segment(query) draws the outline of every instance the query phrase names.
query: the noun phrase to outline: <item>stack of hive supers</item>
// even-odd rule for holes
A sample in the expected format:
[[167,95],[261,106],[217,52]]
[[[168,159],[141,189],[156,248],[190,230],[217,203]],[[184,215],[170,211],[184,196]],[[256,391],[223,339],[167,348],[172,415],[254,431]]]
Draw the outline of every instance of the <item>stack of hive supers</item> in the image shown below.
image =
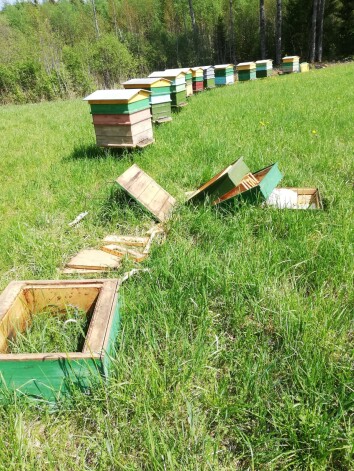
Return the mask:
[[180,69],[167,69],[166,71],[162,71],[154,72],[148,76],[154,78],[161,77],[171,81],[170,89],[171,99],[171,104],[173,108],[179,108],[183,106],[187,105],[186,94],[186,88],[185,73]]
[[192,73],[192,69],[190,68],[182,68],[181,71],[185,73],[186,87],[186,96],[188,97],[193,95],[193,90]]
[[171,104],[170,89],[171,81],[161,78],[140,78],[138,79],[132,79],[121,84],[126,88],[124,89],[144,89],[150,91],[150,104],[152,117],[152,121],[158,123],[170,121],[172,120],[171,115]]
[[299,62],[300,57],[298,56],[286,56],[282,58],[282,72],[285,73],[295,73],[300,71],[300,67]]
[[208,89],[215,88],[215,71],[213,66],[202,66],[203,71],[203,75],[204,89]]
[[99,90],[83,99],[89,102],[91,109],[96,136],[96,142],[98,146],[109,147],[143,147],[154,142],[150,110],[149,91],[138,89],[131,90]]
[[271,60],[260,60],[256,61],[256,77],[259,78],[263,78],[268,77],[272,75],[273,67],[273,61]]
[[222,64],[220,65],[215,65],[214,70],[215,68],[215,82],[216,86],[221,86],[231,84],[235,83],[234,82],[234,72],[233,65],[231,64]]
[[203,91],[204,89],[203,76],[203,71],[202,67],[192,67],[192,77],[193,91],[194,93]]
[[245,62],[237,64],[236,68],[238,73],[238,77],[239,81],[245,81],[252,80],[256,79],[256,63],[254,62]]

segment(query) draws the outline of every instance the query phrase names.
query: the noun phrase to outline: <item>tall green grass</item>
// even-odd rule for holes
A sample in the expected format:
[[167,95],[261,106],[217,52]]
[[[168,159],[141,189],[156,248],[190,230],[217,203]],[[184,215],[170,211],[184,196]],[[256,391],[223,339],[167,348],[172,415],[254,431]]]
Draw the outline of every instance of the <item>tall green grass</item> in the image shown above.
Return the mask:
[[[59,278],[57,269],[80,248],[97,246],[101,237],[109,233],[141,233],[152,223],[148,214],[122,198],[113,180],[134,161],[183,203],[185,191],[195,188],[242,154],[252,171],[277,161],[284,174],[283,186],[318,186],[324,199],[325,211],[294,211],[244,206],[238,211],[225,213],[207,205],[196,208],[179,205],[168,225],[168,237],[164,245],[156,246],[145,264],[151,271],[127,282],[122,289],[122,327],[110,379],[87,396],[79,394],[55,406],[29,402],[8,392],[8,404],[1,407],[0,462],[3,469],[129,469],[247,469],[350,470],[353,462],[353,209],[353,65],[345,65],[312,72],[245,83],[200,94],[170,123],[155,129],[156,143],[142,152],[118,153],[96,150],[87,104],[77,101],[0,108],[0,128],[2,141],[0,211],[0,287],[14,279]],[[67,223],[83,210],[91,211],[82,224],[68,230]]]

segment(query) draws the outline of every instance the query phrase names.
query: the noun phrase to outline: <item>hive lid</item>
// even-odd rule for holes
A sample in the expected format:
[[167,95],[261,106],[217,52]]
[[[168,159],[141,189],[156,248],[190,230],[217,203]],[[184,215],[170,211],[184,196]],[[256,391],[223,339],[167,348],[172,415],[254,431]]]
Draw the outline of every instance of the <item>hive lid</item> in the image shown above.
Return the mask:
[[239,184],[246,174],[247,175],[250,171],[250,170],[241,157],[241,158],[226,167],[194,192],[190,197],[188,201],[199,201],[202,197],[211,196],[213,200],[223,195]]
[[274,61],[270,59],[266,59],[268,60],[259,60],[254,63],[259,64],[266,64],[270,62],[271,63]]
[[134,85],[138,86],[139,85],[152,86],[155,84],[157,84],[162,81],[166,82],[166,86],[170,86],[171,81],[161,77],[150,77],[146,78],[142,78],[132,79],[122,83],[123,86],[129,86]]
[[164,72],[165,76],[176,76],[182,74],[186,75],[187,74],[186,70],[190,70],[191,69],[176,68],[172,68],[170,69],[166,69]]
[[124,89],[118,89],[114,90],[98,90],[84,98],[83,100],[89,102],[103,101],[107,102],[114,101],[128,102],[135,98],[145,99],[149,97],[150,93],[149,91],[140,89],[130,89],[132,90]]
[[243,62],[238,64],[237,64],[236,68],[239,69],[243,69],[241,68],[248,69],[254,68],[256,67],[256,63],[254,62]]
[[233,64],[218,64],[220,65],[215,65],[214,68],[217,69],[224,69],[226,68],[233,67]]

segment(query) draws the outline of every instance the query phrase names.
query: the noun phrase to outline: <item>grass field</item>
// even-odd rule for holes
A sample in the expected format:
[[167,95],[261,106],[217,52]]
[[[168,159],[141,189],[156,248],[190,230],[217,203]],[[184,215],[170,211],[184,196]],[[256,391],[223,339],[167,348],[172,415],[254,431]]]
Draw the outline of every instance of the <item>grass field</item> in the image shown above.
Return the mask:
[[[0,289],[15,279],[50,279],[59,277],[58,268],[81,248],[97,246],[101,236],[111,233],[139,234],[151,226],[151,218],[136,205],[125,203],[113,181],[134,161],[182,202],[185,192],[194,188],[241,155],[253,171],[277,161],[285,176],[281,186],[314,186],[320,189],[325,205],[324,211],[288,211],[246,206],[225,214],[207,205],[197,208],[178,206],[169,224],[166,244],[155,246],[150,258],[142,265],[151,270],[127,282],[122,289],[122,328],[110,381],[95,388],[90,396],[79,394],[57,405],[30,402],[7,394],[7,403],[0,407],[0,470],[113,470],[117,469],[250,470],[346,470],[353,469],[354,438],[353,425],[354,388],[353,363],[353,179],[354,64],[314,72],[245,83],[200,94],[170,123],[155,129],[156,144],[140,152],[110,154],[95,148],[88,104],[78,101],[0,107],[1,156],[0,161]],[[67,224],[85,209],[90,213],[79,226],[69,230]]]

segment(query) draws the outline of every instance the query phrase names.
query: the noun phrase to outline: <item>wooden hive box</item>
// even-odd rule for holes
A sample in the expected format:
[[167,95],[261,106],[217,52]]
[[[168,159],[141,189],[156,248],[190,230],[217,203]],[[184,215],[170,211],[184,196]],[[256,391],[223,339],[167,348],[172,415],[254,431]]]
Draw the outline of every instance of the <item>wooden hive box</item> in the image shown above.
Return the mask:
[[228,192],[214,201],[213,200],[213,205],[232,205],[237,204],[241,201],[246,201],[253,204],[257,204],[266,200],[267,200],[282,178],[282,174],[279,170],[277,163],[276,163],[258,171],[253,174],[252,173],[245,175],[238,185]]
[[271,60],[260,60],[256,61],[256,77],[259,78],[263,78],[268,77],[272,75],[273,65],[273,61]]
[[[105,280],[36,281],[15,281],[10,283],[0,296],[0,368],[4,388],[23,394],[52,400],[69,393],[72,386],[85,390],[101,376],[106,377],[109,371],[110,356],[113,352],[119,327],[118,280]],[[16,332],[24,330],[31,317],[37,313],[54,306],[60,310],[65,310],[66,306],[73,306],[86,312],[90,320],[82,351],[54,353],[46,352],[22,354],[7,353],[9,339],[16,338]]]
[[238,185],[240,182],[250,171],[246,164],[244,162],[242,157],[225,168],[204,184],[199,188],[189,197],[188,202],[199,202],[208,196],[213,201],[218,198],[227,193]]
[[300,70],[302,73],[305,72],[309,72],[310,68],[309,67],[309,63],[305,62],[304,62],[300,64]]
[[323,209],[322,200],[318,188],[303,188],[292,187],[288,188],[277,188],[273,191],[269,197],[266,202],[267,205],[276,207],[280,209]]

